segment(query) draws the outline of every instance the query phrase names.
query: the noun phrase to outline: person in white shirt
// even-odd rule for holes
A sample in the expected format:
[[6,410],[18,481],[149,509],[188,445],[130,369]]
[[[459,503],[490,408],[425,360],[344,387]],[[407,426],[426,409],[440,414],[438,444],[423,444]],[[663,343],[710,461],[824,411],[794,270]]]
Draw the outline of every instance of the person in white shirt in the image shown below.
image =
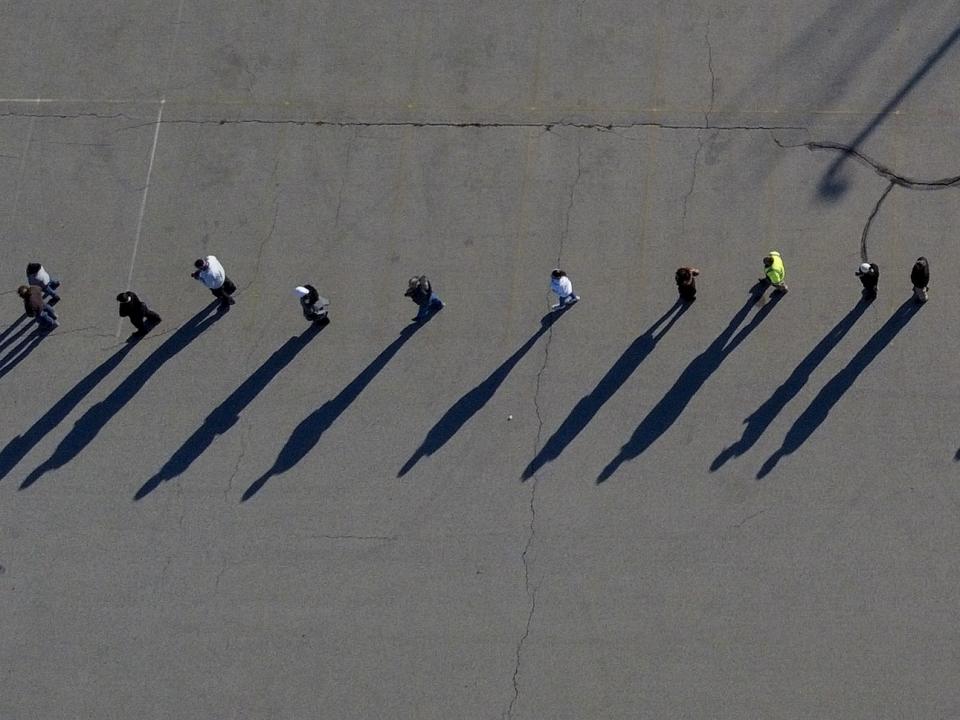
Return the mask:
[[203,283],[220,301],[222,306],[228,306],[234,302],[231,296],[236,291],[236,286],[226,274],[222,265],[215,256],[210,255],[204,258],[196,260],[194,264],[197,269],[192,273],[192,277]]
[[551,291],[558,295],[559,302],[551,307],[552,310],[562,309],[576,303],[580,298],[573,292],[572,283],[564,270],[554,269],[551,273]]
[[44,295],[50,296],[49,304],[52,305],[60,301],[60,296],[55,292],[61,284],[59,280],[52,279],[47,271],[40,263],[32,262],[27,265],[26,272],[28,284],[40,287]]

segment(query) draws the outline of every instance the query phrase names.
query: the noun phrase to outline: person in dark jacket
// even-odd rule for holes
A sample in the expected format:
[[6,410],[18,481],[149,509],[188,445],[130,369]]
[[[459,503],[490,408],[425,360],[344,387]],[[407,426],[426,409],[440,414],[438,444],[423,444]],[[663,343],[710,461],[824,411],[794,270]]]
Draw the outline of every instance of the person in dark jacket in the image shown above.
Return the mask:
[[129,318],[139,334],[146,334],[151,327],[161,322],[161,317],[155,312],[149,309],[146,303],[139,298],[133,291],[127,291],[117,295],[116,299],[119,303],[119,316]]
[[929,267],[927,259],[922,256],[917,259],[911,271],[911,278],[915,299],[921,303],[928,301]]
[[863,295],[871,299],[876,298],[880,274],[878,264],[863,262],[859,267],[855,274],[858,276],[863,286]]
[[433,312],[438,311],[444,307],[444,304],[436,293],[432,289],[431,283],[425,275],[411,277],[408,283],[408,288],[404,295],[408,297],[419,306],[419,310],[417,316],[412,319],[415,321],[420,322],[424,320]]
[[59,325],[57,316],[52,307],[44,301],[42,288],[35,285],[27,286],[23,285],[17,288],[17,294],[24,300],[24,311],[30,317],[35,318],[41,329],[47,331],[53,330]]
[[696,296],[696,284],[695,277],[701,273],[698,269],[691,267],[681,267],[676,271],[675,278],[680,298],[687,302],[691,302],[695,300]]
[[304,317],[309,321],[316,322],[326,325],[330,322],[328,312],[329,300],[319,295],[318,291],[311,285],[307,284],[295,288],[295,292],[299,297]]

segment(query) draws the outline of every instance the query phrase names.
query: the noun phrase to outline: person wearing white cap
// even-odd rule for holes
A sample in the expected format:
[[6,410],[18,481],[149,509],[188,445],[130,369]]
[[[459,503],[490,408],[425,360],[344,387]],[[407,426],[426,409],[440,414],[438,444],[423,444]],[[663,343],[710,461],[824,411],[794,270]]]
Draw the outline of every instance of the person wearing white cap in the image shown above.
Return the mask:
[[329,300],[319,295],[318,291],[311,285],[306,284],[295,288],[295,293],[299,298],[304,317],[309,321],[316,322],[326,325],[330,322],[328,314],[328,310]]
[[573,292],[572,283],[564,270],[556,268],[551,273],[551,291],[557,294],[559,303],[551,306],[551,310],[556,310],[565,308],[577,302],[580,298]]
[[877,294],[877,288],[879,281],[879,267],[874,263],[863,262],[859,267],[855,274],[858,276],[863,286],[863,294],[870,299],[876,298]]

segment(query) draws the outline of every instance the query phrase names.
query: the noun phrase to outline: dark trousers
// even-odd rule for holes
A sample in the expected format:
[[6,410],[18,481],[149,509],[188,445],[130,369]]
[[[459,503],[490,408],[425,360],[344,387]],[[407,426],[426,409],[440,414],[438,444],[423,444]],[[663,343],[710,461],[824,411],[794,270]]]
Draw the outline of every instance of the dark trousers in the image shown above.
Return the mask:
[[211,289],[212,294],[216,297],[221,300],[222,303],[229,303],[232,295],[235,292],[236,288],[235,284],[231,281],[229,277],[225,277],[224,283],[218,288]]

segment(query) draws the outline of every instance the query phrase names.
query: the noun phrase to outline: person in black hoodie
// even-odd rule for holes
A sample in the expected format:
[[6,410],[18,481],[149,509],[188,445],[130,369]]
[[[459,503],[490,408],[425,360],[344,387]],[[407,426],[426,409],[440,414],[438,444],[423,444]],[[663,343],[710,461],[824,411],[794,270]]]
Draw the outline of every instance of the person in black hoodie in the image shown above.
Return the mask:
[[863,286],[863,295],[871,299],[876,298],[879,279],[879,267],[874,263],[869,263],[863,262],[859,267],[855,274],[858,276]]
[[696,296],[696,283],[695,278],[701,273],[698,269],[691,267],[680,267],[675,274],[675,278],[680,298],[687,302],[691,302],[695,300]]
[[431,283],[425,275],[411,277],[408,283],[408,288],[404,295],[408,297],[419,306],[419,310],[417,316],[413,318],[414,321],[421,322],[427,318],[431,312],[436,312],[443,308],[444,304],[436,293],[432,289]]
[[161,317],[155,312],[149,309],[146,303],[141,300],[132,290],[116,295],[119,303],[119,317],[129,317],[131,322],[137,329],[138,334],[145,334],[153,326],[161,322]]
[[911,280],[913,284],[913,291],[916,300],[921,303],[926,302],[928,298],[929,270],[928,260],[922,256],[917,259],[911,271]]

